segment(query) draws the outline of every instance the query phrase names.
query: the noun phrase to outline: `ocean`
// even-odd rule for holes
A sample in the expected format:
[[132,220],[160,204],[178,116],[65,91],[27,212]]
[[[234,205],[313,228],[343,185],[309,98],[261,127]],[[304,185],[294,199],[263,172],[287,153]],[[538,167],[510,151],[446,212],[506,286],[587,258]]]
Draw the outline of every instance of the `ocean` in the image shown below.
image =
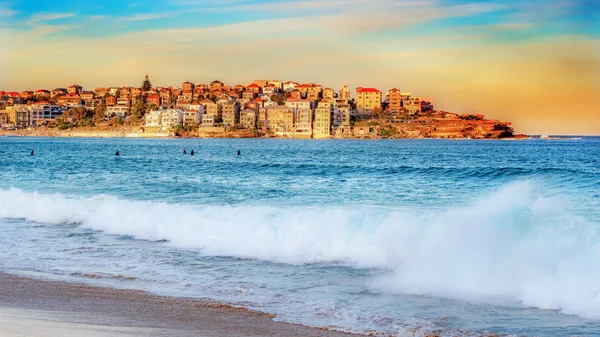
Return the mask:
[[600,137],[565,140],[483,141],[467,140],[370,140],[194,139],[73,139],[0,137],[0,271],[29,277],[148,291],[162,295],[211,299],[276,314],[276,320],[362,333],[387,333],[397,336],[422,336],[433,331],[442,336],[470,336],[488,332],[520,336],[600,336]]

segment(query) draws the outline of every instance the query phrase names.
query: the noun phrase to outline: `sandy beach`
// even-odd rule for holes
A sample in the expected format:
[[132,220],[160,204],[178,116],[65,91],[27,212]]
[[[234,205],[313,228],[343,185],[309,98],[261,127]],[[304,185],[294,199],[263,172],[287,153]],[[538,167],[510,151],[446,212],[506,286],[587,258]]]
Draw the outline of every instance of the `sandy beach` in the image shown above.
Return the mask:
[[285,323],[274,322],[271,315],[232,306],[200,300],[156,296],[143,291],[114,289],[58,282],[42,281],[0,273],[0,337],[48,337],[53,336],[68,337],[83,336],[87,337],[130,336],[320,336],[324,337],[349,336],[349,334]]

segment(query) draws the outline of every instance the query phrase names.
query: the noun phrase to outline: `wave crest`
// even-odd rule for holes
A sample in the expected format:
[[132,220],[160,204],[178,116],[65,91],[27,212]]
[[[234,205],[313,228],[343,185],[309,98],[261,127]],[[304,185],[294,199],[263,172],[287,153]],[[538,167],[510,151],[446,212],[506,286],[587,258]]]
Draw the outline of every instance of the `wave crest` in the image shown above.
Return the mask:
[[111,234],[124,235],[151,241],[167,240],[168,244],[183,248],[201,249],[205,255],[231,256],[271,260],[288,263],[330,263],[336,261],[361,267],[379,267],[393,270],[393,275],[376,277],[373,286],[384,291],[438,296],[496,303],[514,304],[560,310],[564,313],[600,319],[600,238],[598,225],[568,213],[554,200],[535,196],[529,183],[524,182],[509,185],[469,206],[425,214],[387,209],[364,208],[233,206],[204,205],[198,206],[122,200],[108,196],[80,198],[24,192],[18,189],[0,190],[0,218],[20,218],[48,224],[74,224]]

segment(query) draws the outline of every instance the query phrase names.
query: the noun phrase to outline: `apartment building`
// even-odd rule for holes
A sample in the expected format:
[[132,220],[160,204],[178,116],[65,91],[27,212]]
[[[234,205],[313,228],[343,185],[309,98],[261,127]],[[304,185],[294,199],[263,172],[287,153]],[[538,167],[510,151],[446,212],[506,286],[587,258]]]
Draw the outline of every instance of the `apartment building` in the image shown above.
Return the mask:
[[371,114],[375,108],[381,108],[382,94],[378,89],[372,88],[364,88],[360,87],[356,89],[356,97],[355,97],[357,113],[360,114]]

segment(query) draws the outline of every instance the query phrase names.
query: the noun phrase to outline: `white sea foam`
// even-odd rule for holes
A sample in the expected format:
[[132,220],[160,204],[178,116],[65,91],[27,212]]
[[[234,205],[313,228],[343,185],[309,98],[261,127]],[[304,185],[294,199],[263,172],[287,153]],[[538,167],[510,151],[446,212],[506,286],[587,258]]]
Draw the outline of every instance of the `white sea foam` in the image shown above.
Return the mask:
[[176,247],[200,249],[206,255],[222,255],[272,260],[290,263],[341,262],[362,267],[382,267],[394,270],[394,276],[377,278],[372,285],[385,291],[430,295],[494,303],[520,303],[526,306],[560,310],[565,313],[600,319],[600,238],[598,225],[567,213],[555,201],[534,196],[531,185],[526,182],[509,185],[471,205],[431,214],[416,214],[392,210],[372,209],[308,207],[204,206],[176,205],[153,202],[126,201],[107,196],[80,198],[24,192],[18,189],[0,190],[0,218],[21,218],[47,224],[77,223],[84,227],[112,234],[124,234],[147,240],[167,240]]

